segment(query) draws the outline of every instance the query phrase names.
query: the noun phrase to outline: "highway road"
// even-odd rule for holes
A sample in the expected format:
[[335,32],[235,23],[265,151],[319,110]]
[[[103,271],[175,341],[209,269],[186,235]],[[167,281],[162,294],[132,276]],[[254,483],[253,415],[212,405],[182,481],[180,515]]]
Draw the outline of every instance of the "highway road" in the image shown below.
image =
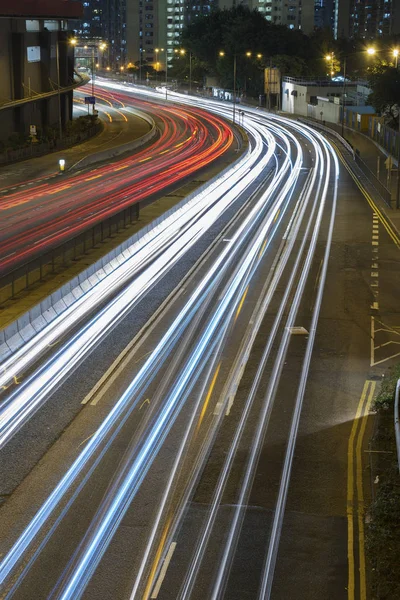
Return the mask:
[[[371,359],[371,308],[376,300],[370,274],[379,210],[372,212],[348,173],[339,164],[334,147],[318,133],[296,122],[246,108],[243,123],[251,139],[247,154],[204,194],[194,197],[182,212],[132,251],[132,257],[85,299],[4,363],[0,383],[5,387],[0,415],[0,440],[4,505],[0,511],[1,547],[0,577],[3,598],[76,598],[311,599],[365,598],[366,572],[363,544],[363,469],[361,451],[369,405],[377,382]],[[228,117],[229,107],[205,102],[203,107]],[[382,230],[383,248],[390,244]]]
[[[226,152],[233,143],[233,134],[224,121],[196,108],[178,110],[174,107],[163,107],[139,100],[134,103],[137,108],[152,113],[157,112],[156,122],[161,132],[157,140],[135,154],[93,169],[86,169],[47,180],[26,182],[23,188],[3,194],[0,206],[0,277],[31,260],[128,207],[161,192],[165,193],[192,174],[208,165]],[[99,98],[112,106],[108,113],[116,112],[128,120],[125,113],[130,113],[132,98],[122,94],[112,94],[104,89]]]

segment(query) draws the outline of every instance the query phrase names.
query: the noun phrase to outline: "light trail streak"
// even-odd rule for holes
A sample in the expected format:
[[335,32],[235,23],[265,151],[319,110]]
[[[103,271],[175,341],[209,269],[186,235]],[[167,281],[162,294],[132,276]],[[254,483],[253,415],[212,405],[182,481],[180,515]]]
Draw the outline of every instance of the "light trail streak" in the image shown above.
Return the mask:
[[[102,176],[100,184],[94,187],[85,173],[67,177],[73,185],[79,187],[79,193],[75,194],[71,204],[71,195],[63,190],[61,182],[55,180],[50,193],[48,185],[33,187],[28,191],[20,190],[8,195],[2,202],[0,210],[10,213],[10,227],[3,231],[0,256],[1,270],[5,273],[49,248],[91,227],[137,202],[179,181],[222,155],[230,147],[234,135],[219,117],[208,115],[198,108],[187,112],[185,108],[178,111],[175,107],[165,107],[157,113],[163,129],[160,137],[149,149],[141,150],[133,156],[98,168],[98,173]],[[124,165],[131,167],[122,175],[115,172],[115,168]],[[39,216],[31,205],[36,200],[40,200],[41,207]],[[154,157],[146,166],[139,162],[150,154]],[[174,150],[173,145],[184,139],[184,146]],[[51,193],[61,193],[55,205]],[[163,150],[171,148],[167,156],[161,154]],[[202,132],[201,136],[191,135],[198,130]],[[147,103],[149,109],[155,106]]]
[[[4,580],[27,548],[86,463],[89,457],[108,433],[125,409],[125,404],[131,389],[141,381],[144,373],[151,369],[154,359],[158,357],[167,341],[163,338],[130,387],[114,408],[72,466],[33,520],[28,528],[3,560],[0,566],[0,581]],[[254,175],[248,168],[248,156],[242,160],[242,167],[245,171],[245,175],[240,174],[240,169],[232,169],[239,178],[236,187],[224,193],[227,184],[224,184],[222,194],[220,188],[222,182],[216,182],[206,194],[210,201],[210,191],[221,194],[223,202],[216,204],[219,214],[242,192],[250,185]],[[191,303],[168,332],[168,336],[171,336],[209,281],[216,278],[221,265],[229,263],[229,258],[232,254],[230,247],[227,247],[192,298]],[[13,407],[13,414],[17,416],[17,425],[21,423],[21,407],[34,399],[37,408],[38,393],[43,387],[42,381],[35,382],[37,392],[31,390],[29,394],[25,396],[21,404],[21,397],[17,408],[15,402],[10,403]],[[260,159],[260,148],[256,146],[255,154],[257,158],[254,170],[257,175],[261,172],[270,159],[274,146],[272,142],[271,149],[264,158]],[[241,226],[236,235],[236,239],[241,240],[245,239],[246,228],[260,211],[258,204]],[[71,369],[71,361],[80,360],[80,355],[68,348],[68,354],[61,359],[61,369]],[[189,240],[184,239],[184,234],[179,236],[181,252],[186,246],[188,241],[197,239],[203,217],[195,222],[197,229],[196,233],[189,231]],[[45,368],[45,373],[39,372],[40,377],[43,373],[47,378],[47,384],[54,388],[54,369]],[[104,314],[97,317],[97,327],[99,332],[104,330]],[[208,200],[206,220],[208,223],[210,210]],[[87,336],[85,345],[93,339],[91,334]],[[4,420],[9,423],[10,415],[2,415]],[[171,256],[164,259],[164,266],[170,262]],[[190,213],[190,207],[186,206],[183,212]],[[35,343],[31,342],[31,348],[36,352]],[[79,339],[81,345],[83,336],[81,332]],[[30,404],[29,410],[31,413],[34,407]],[[117,303],[114,301],[110,309]],[[270,187],[275,187],[275,181]],[[173,221],[177,222],[175,214]],[[116,317],[112,316],[111,321]],[[194,199],[193,204],[197,204]],[[26,413],[22,419],[26,418]]]
[[[127,389],[27,527],[0,563],[0,583],[10,575],[79,475],[88,467],[85,484],[136,405],[141,403],[149,383],[181,335],[185,335],[189,323],[205,309],[225,274],[232,273],[189,356],[182,362],[185,346],[181,345],[164,386],[161,408],[149,406],[151,416],[141,442],[127,451],[126,458],[75,555],[52,592],[60,600],[79,600],[132,500],[199,377],[208,370],[166,484],[161,504],[152,528],[130,600],[137,596],[182,458],[196,423],[195,415],[204,400],[206,385],[215,369],[228,331],[233,325],[244,294],[281,224],[298,181],[303,160],[301,146],[290,129],[311,140],[317,160],[308,177],[288,227],[283,253],[271,281],[266,286],[224,390],[223,397],[226,404],[248,357],[263,317],[288,261],[310,202],[311,214],[285,293],[266,346],[271,348],[299,270],[310,228],[314,227],[293,302],[286,323],[263,408],[263,417],[257,428],[244,483],[240,490],[239,508],[249,491],[255,464],[288,345],[290,324],[294,322],[311,266],[326,202],[331,150],[322,137],[286,119],[269,117],[266,126],[263,117],[248,115],[246,126],[256,141],[253,150],[232,170],[231,183],[222,190],[217,183],[211,191],[211,202],[193,201],[185,207],[185,231],[169,223],[133,252],[131,265],[127,260],[103,286],[103,293],[112,282],[122,286],[131,273],[144,266],[144,271],[75,337],[58,351],[53,359],[40,369],[10,397],[0,420],[10,436],[37,409],[57,383],[70,371],[69,361],[82,359],[90,349],[90,338],[98,340],[116,319],[120,319],[166,270],[171,262],[178,259],[227,208],[257,180],[276,151],[276,137],[282,139],[286,149],[282,163],[270,182],[200,282],[181,311]],[[217,598],[231,561],[240,526],[242,511],[238,508],[231,523],[228,542],[225,548],[212,598]],[[248,398],[215,494],[212,511],[216,509],[253,401]],[[213,523],[211,512],[181,597],[189,597],[202,561]],[[17,358],[29,366],[45,339],[54,339],[56,327],[54,325]],[[314,336],[326,273],[323,268],[313,315]],[[58,326],[68,332],[77,315],[71,311],[70,321],[60,319]],[[166,546],[177,525],[171,514],[170,529],[163,538]],[[210,443],[225,412],[221,410],[210,433]],[[4,377],[9,381],[14,368],[21,372],[11,361]],[[293,144],[297,153],[294,163],[289,159]],[[265,569],[265,579],[270,578],[274,565]],[[156,579],[159,568],[153,565],[151,580]],[[46,534],[40,545],[41,551],[51,535]],[[274,545],[280,540],[278,520]],[[84,316],[86,299],[81,299],[81,309]],[[146,598],[151,592],[151,582],[146,587]],[[303,364],[309,363],[313,345]],[[160,551],[157,558],[160,564],[165,551]],[[262,149],[267,140],[268,150],[264,156]],[[21,577],[34,562],[33,556]],[[194,472],[198,472],[201,461],[194,466]],[[284,491],[281,512],[283,516],[285,496]],[[333,227],[334,206],[329,230]],[[324,260],[330,257],[327,245]],[[174,384],[166,388],[169,377]],[[317,192],[312,197],[318,176]],[[202,457],[206,452],[206,442],[202,449]],[[72,497],[66,505],[72,507]]]
[[255,172],[260,172],[269,161],[271,152],[260,160],[260,146],[251,157],[259,161],[251,173],[248,169],[249,156],[244,157],[241,167],[230,170],[237,180],[236,186],[227,189],[224,177],[216,182],[207,193],[203,192],[163,222],[136,245],[131,258],[73,305],[2,365],[3,373],[0,377],[0,386],[5,384],[14,376],[26,369],[48,346],[67,332],[71,326],[111,294],[115,292],[115,285],[121,286],[138,268],[148,267],[105,309],[80,331],[32,376],[26,380],[23,386],[4,402],[0,409],[0,447],[4,446],[10,438],[38,408],[48,395],[85,355],[110,329],[143,295],[199,238],[251,183]]

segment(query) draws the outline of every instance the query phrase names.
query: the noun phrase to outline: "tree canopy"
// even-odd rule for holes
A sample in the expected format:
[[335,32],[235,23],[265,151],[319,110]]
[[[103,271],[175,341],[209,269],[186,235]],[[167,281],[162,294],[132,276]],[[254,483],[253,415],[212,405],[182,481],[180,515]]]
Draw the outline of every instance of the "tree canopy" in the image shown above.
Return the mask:
[[[283,75],[297,76],[326,75],[325,54],[332,49],[332,32],[328,30],[319,31],[309,37],[298,30],[290,30],[286,26],[270,23],[259,11],[250,9],[240,4],[229,9],[216,9],[209,14],[197,17],[182,31],[180,43],[186,51],[186,56],[177,56],[174,62],[174,76],[183,79],[188,77],[188,54],[192,53],[192,80],[201,82],[204,75],[215,75],[224,87],[233,89],[233,58],[236,54],[237,70],[237,88],[250,94],[257,96],[262,90],[262,70],[271,64],[281,69]],[[219,52],[224,52],[224,57],[219,56]]]
[[398,70],[392,66],[381,63],[370,70],[368,77],[369,85],[372,91],[369,97],[369,101],[379,113],[387,116],[389,120],[394,121],[398,118],[400,98],[400,74]]

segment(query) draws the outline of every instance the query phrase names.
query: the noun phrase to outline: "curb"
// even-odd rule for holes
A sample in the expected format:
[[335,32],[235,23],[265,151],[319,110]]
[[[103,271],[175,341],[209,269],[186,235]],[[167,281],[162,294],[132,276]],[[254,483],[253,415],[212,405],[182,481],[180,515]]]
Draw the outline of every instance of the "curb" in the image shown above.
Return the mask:
[[158,133],[158,128],[157,128],[154,120],[150,116],[143,112],[133,108],[129,108],[131,112],[148,123],[151,128],[149,132],[142,136],[132,141],[118,146],[114,146],[105,150],[95,153],[87,155],[71,166],[67,171],[72,171],[76,169],[80,169],[96,163],[115,158],[120,155],[129,152],[131,152],[144,145],[155,137]]

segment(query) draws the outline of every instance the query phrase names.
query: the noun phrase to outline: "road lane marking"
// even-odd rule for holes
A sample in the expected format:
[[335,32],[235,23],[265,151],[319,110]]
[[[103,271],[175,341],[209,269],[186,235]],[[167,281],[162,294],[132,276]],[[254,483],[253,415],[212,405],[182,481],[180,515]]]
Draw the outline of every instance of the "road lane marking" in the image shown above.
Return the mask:
[[152,565],[143,596],[143,598],[148,598],[152,588],[155,574],[165,543],[169,530],[171,522],[171,516],[169,516],[163,530],[161,537]]
[[217,367],[210,385],[208,392],[206,396],[196,429],[195,435],[198,435],[197,434],[199,430],[203,419],[207,410],[210,399],[217,379],[220,370],[221,364],[220,362]]
[[156,600],[158,596],[160,589],[166,575],[167,570],[171,560],[177,544],[176,542],[172,542],[166,556],[158,578],[155,587],[151,596],[151,600]]
[[366,600],[366,580],[365,557],[365,553],[364,508],[363,475],[362,454],[362,446],[371,405],[375,393],[376,381],[370,381],[370,391],[367,400],[365,404],[360,426],[356,448],[356,462],[357,474],[356,481],[358,501],[358,530],[359,552],[360,589],[360,600]]
[[[380,222],[384,227],[390,237],[396,246],[396,247],[400,249],[400,240],[399,236],[397,232],[392,226],[390,222],[386,217],[380,210],[370,195],[365,189],[351,169],[348,165],[342,153],[334,142],[331,142],[346,169],[366,199],[374,213],[378,216]],[[373,245],[378,243],[372,242]]]
[[246,297],[248,292],[248,287],[247,287],[244,292],[241,300],[237,309],[234,321],[235,323],[240,313]]
[[96,179],[103,176],[101,175],[103,174],[98,174],[100,175],[96,175],[85,179],[85,181],[90,181]]
[[116,172],[116,171],[120,171],[120,170],[128,168],[131,165],[127,164],[129,165],[124,165],[114,169],[113,171]]
[[152,157],[152,156],[145,158],[138,161],[140,163],[150,160]]
[[[362,393],[358,404],[349,439],[347,457],[347,511],[348,533],[348,600],[354,600],[355,596],[355,554],[354,531],[355,495],[355,491],[357,491],[358,501],[363,501],[361,448],[366,425],[366,421],[376,386],[376,382],[367,379],[364,384]],[[361,543],[364,543],[364,531],[362,522],[362,532],[359,528],[359,548],[358,548],[360,567],[360,591],[365,589],[365,581],[362,585],[362,577],[365,577],[365,561],[364,546],[361,550]],[[360,518],[362,521],[364,511],[362,506],[361,516],[357,505],[358,521],[358,526],[360,529]],[[354,444],[357,439],[356,454],[356,472],[355,474],[354,455]],[[359,426],[361,417],[366,418],[361,423],[360,431]],[[364,560],[364,569],[362,572],[361,565],[362,560]],[[360,600],[365,600],[365,596],[360,598]],[[355,479],[357,487],[355,488]]]
[[63,186],[56,189],[57,190],[49,191],[48,194],[51,195],[52,195],[69,188],[71,187],[71,184],[69,184],[64,186]]
[[[258,258],[261,258],[263,254],[267,243],[267,239],[265,239],[259,253]],[[274,221],[276,220],[275,218]]]
[[150,404],[150,399],[148,398],[146,399],[142,402],[142,403],[139,408],[139,410],[141,410],[143,406],[147,403],[148,404]]

